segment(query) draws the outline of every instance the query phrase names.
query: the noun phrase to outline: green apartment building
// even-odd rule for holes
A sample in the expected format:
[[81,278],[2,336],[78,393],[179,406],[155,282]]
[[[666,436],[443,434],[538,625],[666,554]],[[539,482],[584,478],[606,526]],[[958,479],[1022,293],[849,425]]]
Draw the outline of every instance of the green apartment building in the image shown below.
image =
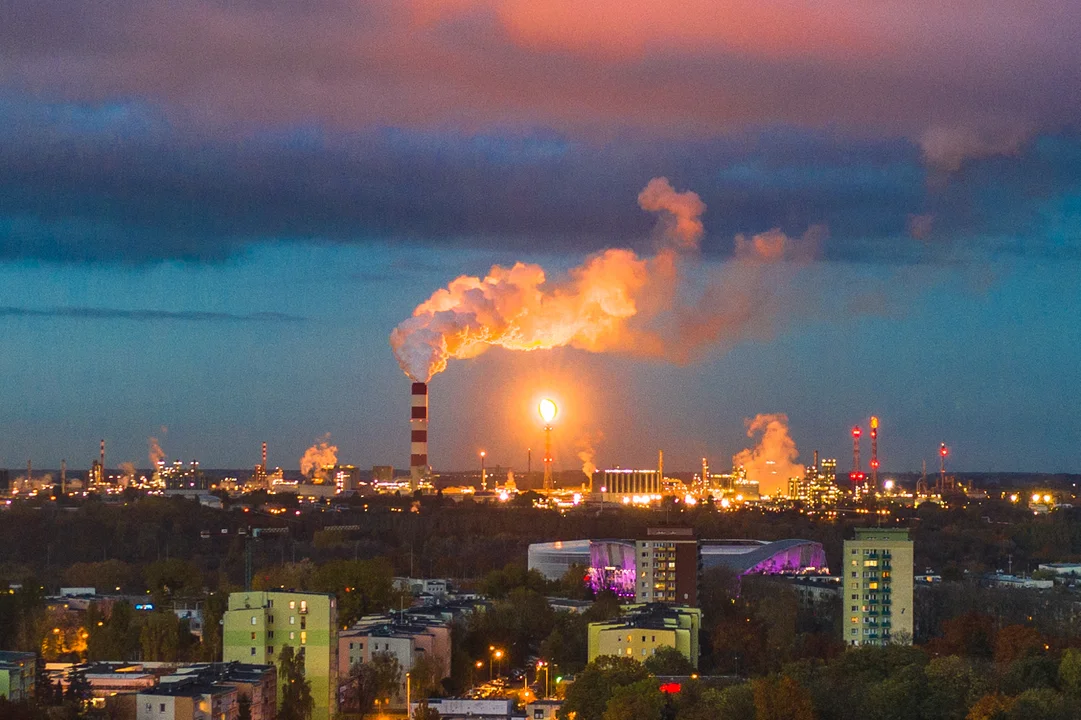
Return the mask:
[[883,645],[899,642],[911,643],[913,628],[913,544],[906,529],[856,528],[854,540],[845,540],[843,552],[843,599],[844,617],[842,641],[848,646]]
[[252,664],[277,664],[282,648],[288,644],[304,656],[305,676],[310,683],[314,700],[313,720],[331,720],[337,711],[338,679],[338,634],[336,600],[335,595],[316,593],[249,591],[230,594],[228,607],[223,620],[223,660]]
[[15,702],[26,700],[33,696],[36,677],[36,653],[5,651],[0,651],[0,696]]

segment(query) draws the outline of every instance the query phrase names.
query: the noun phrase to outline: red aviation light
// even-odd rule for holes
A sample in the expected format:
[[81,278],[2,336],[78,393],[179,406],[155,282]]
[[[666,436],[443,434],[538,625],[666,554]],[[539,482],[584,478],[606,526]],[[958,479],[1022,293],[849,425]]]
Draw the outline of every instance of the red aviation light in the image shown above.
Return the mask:
[[944,457],[948,456],[948,451],[947,447],[943,442],[940,447],[940,455]]
[[852,430],[852,436],[855,437],[860,437],[861,433],[861,430],[859,426],[855,426]]
[[871,461],[871,467],[877,469],[879,466],[879,462],[876,458]]

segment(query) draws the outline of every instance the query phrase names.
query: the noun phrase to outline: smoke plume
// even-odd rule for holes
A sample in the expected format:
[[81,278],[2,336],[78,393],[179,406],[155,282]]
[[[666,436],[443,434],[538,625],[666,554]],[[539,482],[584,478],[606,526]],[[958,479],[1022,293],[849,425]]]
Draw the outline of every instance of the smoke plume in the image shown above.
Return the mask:
[[328,433],[316,440],[314,445],[307,449],[300,460],[300,470],[303,475],[310,478],[321,472],[324,467],[336,465],[338,447],[330,444],[330,434]]
[[581,468],[586,477],[591,481],[595,472],[597,471],[597,467],[594,461],[596,454],[594,446],[603,439],[603,433],[599,432],[593,433],[587,433],[577,441],[578,449],[577,456],[582,464]]
[[391,332],[390,343],[403,372],[415,381],[425,382],[446,368],[449,359],[475,357],[492,346],[523,351],[569,347],[595,352],[616,352],[683,362],[724,341],[735,341],[753,334],[776,314],[768,299],[785,283],[764,279],[764,267],[795,258],[822,234],[817,227],[796,242],[777,229],[750,239],[737,238],[737,258],[718,273],[691,273],[702,268],[697,252],[704,231],[701,216],[707,207],[694,191],[677,192],[665,177],[653,178],[637,197],[641,208],[657,214],[658,251],[652,257],[641,257],[631,249],[610,249],[594,254],[562,278],[550,279],[541,266],[519,262],[509,268],[494,265],[485,277],[461,276],[437,291]]
[[158,438],[154,437],[150,437],[148,440],[149,451],[148,449],[148,457],[152,468],[156,468],[160,462],[164,462],[166,458],[166,454],[161,447]]
[[760,435],[756,446],[737,453],[733,458],[733,466],[743,466],[749,479],[757,481],[762,495],[777,495],[787,490],[787,482],[789,478],[802,476],[805,467],[795,462],[799,454],[794,440],[789,436],[788,417],[784,414],[758,414],[755,418],[746,420],[747,436],[752,439]]
[[136,475],[136,469],[134,463],[130,462],[123,462],[118,465],[121,472],[121,478],[134,479]]

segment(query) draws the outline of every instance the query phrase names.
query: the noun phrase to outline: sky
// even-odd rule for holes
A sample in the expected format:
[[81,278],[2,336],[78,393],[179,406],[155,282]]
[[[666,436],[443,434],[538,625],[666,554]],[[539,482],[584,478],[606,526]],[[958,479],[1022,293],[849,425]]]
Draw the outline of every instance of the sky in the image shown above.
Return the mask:
[[388,344],[391,331],[457,276],[485,278],[494,266],[537,265],[555,294],[606,248],[628,248],[650,273],[663,266],[666,210],[644,210],[638,195],[656,177],[701,200],[701,233],[677,254],[678,286],[659,313],[640,297],[629,326],[644,322],[667,343],[663,352],[629,341],[521,352],[497,348],[449,363],[431,382],[431,460],[437,469],[470,469],[486,449],[489,463],[520,468],[543,441],[535,402],[550,395],[561,404],[553,440],[556,469],[576,469],[585,451],[601,466],[651,466],[664,448],[667,468],[694,470],[705,456],[720,470],[756,441],[746,431],[759,414],[784,414],[801,463],[816,449],[850,467],[850,427],[878,415],[882,469],[913,472],[946,441],[955,470],[1081,472],[1081,418],[1070,399],[1081,382],[1081,125],[1080,5],[1070,2],[793,1],[687,0],[676,7],[642,0],[306,0],[170,1],[12,0],[0,17],[0,467],[87,467],[105,437],[110,461],[147,466],[148,437],[157,437],[168,456],[220,468],[254,466],[265,439],[272,464],[295,470],[305,449],[328,432],[343,463],[408,465],[408,382]]

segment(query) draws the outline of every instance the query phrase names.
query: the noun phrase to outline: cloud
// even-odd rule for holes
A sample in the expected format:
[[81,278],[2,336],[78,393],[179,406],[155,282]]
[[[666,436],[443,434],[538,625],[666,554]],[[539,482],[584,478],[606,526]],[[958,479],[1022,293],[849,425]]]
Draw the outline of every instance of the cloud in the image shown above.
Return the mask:
[[7,87],[82,103],[110,102],[120,98],[144,98],[175,116],[228,129],[241,125],[442,128],[489,131],[507,127],[543,127],[615,138],[629,128],[701,138],[753,126],[782,124],[904,134],[915,139],[932,125],[959,126],[1009,115],[1043,129],[1074,121],[1081,81],[1081,50],[1072,35],[1081,22],[1081,6],[1064,0],[1036,3],[1006,0],[990,8],[972,1],[896,0],[868,3],[823,0],[817,3],[689,0],[675,6],[640,0],[570,3],[565,0],[334,0],[219,3],[185,0],[169,3],[13,0],[5,5],[5,23],[0,28],[0,76]]
[[24,307],[0,306],[0,317],[59,318],[97,320],[172,321],[195,322],[256,322],[260,323],[303,322],[306,318],[274,312],[264,312],[245,314],[197,311],[128,310],[101,308],[73,307],[32,308]]

